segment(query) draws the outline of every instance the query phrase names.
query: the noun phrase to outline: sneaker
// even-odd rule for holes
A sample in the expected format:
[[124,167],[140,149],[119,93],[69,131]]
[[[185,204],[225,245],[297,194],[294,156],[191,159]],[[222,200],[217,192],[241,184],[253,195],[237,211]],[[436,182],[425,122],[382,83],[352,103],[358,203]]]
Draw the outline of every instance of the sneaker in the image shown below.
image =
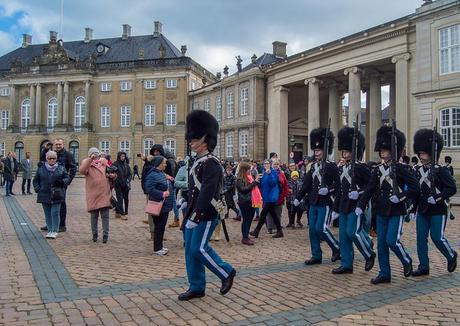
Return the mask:
[[163,249],[156,251],[154,251],[154,254],[162,256],[166,255],[168,252],[164,250],[164,247]]
[[47,238],[45,239],[52,239],[52,235],[53,233],[52,232],[48,232],[45,237]]
[[120,219],[121,217],[121,220],[128,220],[128,216],[126,215],[121,215]]
[[164,252],[169,252],[169,249],[165,247],[162,248],[162,250],[166,251]]
[[56,239],[58,234],[57,232],[50,232],[48,237],[48,234],[47,237],[49,239]]

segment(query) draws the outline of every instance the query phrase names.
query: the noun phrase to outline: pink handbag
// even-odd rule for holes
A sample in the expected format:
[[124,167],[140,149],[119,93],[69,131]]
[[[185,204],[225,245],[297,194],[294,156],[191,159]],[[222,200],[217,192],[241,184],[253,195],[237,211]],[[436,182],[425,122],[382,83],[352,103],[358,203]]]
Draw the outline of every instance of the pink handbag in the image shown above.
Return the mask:
[[163,205],[163,201],[158,202],[156,201],[148,200],[148,201],[145,208],[145,213],[147,213],[154,216],[159,216]]

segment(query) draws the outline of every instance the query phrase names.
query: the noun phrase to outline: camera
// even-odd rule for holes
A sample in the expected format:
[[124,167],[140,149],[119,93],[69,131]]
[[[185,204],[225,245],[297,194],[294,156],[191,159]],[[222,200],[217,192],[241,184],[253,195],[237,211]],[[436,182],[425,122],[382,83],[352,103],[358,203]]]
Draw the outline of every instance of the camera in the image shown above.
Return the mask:
[[143,154],[139,153],[138,152],[137,157],[141,157],[142,155]]
[[106,169],[106,173],[108,174],[117,173],[118,169],[116,166],[107,166]]

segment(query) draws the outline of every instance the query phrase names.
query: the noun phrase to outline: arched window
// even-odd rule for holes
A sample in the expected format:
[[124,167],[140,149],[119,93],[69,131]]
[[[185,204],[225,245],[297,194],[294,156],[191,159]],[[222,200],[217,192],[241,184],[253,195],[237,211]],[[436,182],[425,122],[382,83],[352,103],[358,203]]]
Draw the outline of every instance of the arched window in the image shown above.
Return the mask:
[[15,148],[16,158],[18,162],[21,162],[24,156],[24,143],[21,141],[17,141],[15,144]]
[[443,137],[445,147],[456,148],[460,147],[460,107],[451,107],[440,110],[440,130]]
[[121,140],[119,144],[119,151],[125,152],[126,153],[126,157],[129,158],[130,156],[130,141],[128,140]]
[[153,146],[155,143],[153,138],[145,138],[144,141],[144,145],[143,147],[144,151],[144,155],[146,156],[150,154],[150,150]]
[[164,142],[164,148],[169,150],[175,157],[176,154],[176,146],[175,139],[173,138],[166,138]]
[[79,142],[74,140],[69,143],[69,149],[77,165],[79,164]]
[[54,97],[48,101],[48,105],[47,124],[47,129],[52,132],[57,122],[57,99]]
[[99,142],[99,148],[101,152],[106,154],[110,154],[110,141],[104,139]]
[[74,127],[75,131],[80,131],[83,124],[85,124],[86,114],[86,101],[85,97],[81,96],[78,96],[75,101],[75,112]]
[[30,109],[31,104],[30,99],[26,98],[28,99],[24,99],[21,104],[21,131],[25,132],[30,123],[30,118],[31,114]]

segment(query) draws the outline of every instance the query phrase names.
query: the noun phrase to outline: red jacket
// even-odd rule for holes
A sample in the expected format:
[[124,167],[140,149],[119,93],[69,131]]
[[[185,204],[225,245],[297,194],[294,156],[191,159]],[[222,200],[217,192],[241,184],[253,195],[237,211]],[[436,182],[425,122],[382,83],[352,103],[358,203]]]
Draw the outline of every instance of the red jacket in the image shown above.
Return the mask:
[[279,198],[277,204],[278,205],[283,205],[286,197],[287,197],[289,190],[288,182],[286,177],[284,173],[281,169],[278,169],[279,179],[281,189]]

